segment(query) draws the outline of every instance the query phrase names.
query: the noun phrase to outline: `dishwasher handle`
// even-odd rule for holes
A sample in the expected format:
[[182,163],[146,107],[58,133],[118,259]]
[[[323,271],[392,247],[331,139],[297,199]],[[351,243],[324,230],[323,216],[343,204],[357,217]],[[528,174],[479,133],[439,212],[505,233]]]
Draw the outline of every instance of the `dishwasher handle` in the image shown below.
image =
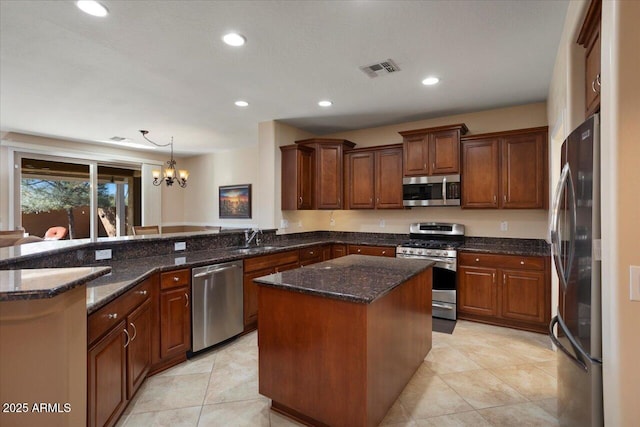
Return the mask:
[[218,268],[204,272],[200,273],[194,275],[193,278],[199,278],[208,276],[224,271],[234,268],[235,268],[239,267],[235,264],[227,266]]

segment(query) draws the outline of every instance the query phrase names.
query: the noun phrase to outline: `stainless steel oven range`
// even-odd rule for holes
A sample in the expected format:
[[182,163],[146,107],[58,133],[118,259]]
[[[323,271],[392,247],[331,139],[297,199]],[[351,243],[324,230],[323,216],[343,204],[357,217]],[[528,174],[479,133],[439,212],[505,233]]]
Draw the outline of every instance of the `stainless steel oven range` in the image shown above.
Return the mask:
[[465,226],[460,224],[442,223],[415,223],[410,225],[410,240],[399,245],[396,249],[396,257],[422,259],[435,262],[433,270],[433,286],[432,295],[433,317],[456,320],[456,299],[457,263],[456,248],[464,242]]

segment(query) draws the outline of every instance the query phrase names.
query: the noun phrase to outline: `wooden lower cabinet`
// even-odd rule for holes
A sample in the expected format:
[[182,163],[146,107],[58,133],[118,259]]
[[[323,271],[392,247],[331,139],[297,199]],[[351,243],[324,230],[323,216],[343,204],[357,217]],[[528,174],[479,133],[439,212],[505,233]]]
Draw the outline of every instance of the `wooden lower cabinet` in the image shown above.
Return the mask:
[[395,257],[395,247],[380,246],[358,245],[348,245],[347,252],[350,256],[352,254],[369,255],[376,256]]
[[[253,281],[255,278],[300,267],[300,253],[305,250],[296,250],[245,259],[243,267],[243,292],[244,306],[243,315],[245,332],[257,329],[258,307],[258,287]],[[322,250],[316,250],[320,255],[322,258]]]
[[321,262],[324,260],[324,252],[323,254],[324,247],[320,246],[315,246],[299,250],[299,262],[300,266],[304,266],[313,264]]
[[88,317],[87,396],[87,425],[92,426],[111,426],[115,424],[128,403],[144,380],[151,366],[151,351],[153,327],[152,316],[151,281],[145,281]]
[[186,353],[191,349],[190,336],[190,306],[189,287],[184,286],[161,292],[160,299],[160,353],[162,359],[167,359],[176,356],[184,356],[186,359]]
[[457,306],[459,318],[507,326],[544,333],[546,333],[550,319],[550,270],[549,257],[529,257],[510,255],[499,255],[480,253],[458,253],[458,301]]
[[344,244],[332,244],[331,247],[331,259],[340,257],[348,255],[347,254],[347,246]]

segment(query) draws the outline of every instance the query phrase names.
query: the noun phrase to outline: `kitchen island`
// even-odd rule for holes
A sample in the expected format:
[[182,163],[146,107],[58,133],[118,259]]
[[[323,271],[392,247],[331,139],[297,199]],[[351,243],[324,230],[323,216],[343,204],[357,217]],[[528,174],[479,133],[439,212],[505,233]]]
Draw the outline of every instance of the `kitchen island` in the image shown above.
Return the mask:
[[350,426],[373,426],[378,425],[429,352],[432,344],[431,293],[433,263],[420,260],[351,255],[310,266],[265,276],[254,280],[259,285],[258,308],[259,392],[272,399],[272,409],[311,425]]

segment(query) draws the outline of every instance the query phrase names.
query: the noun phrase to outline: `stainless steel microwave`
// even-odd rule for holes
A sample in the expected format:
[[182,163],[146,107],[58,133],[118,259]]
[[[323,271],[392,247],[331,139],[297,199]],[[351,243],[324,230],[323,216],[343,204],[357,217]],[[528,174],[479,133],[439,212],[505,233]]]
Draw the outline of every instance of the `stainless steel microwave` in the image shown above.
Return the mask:
[[407,177],[403,178],[403,206],[460,206],[460,198],[461,192],[460,175],[443,175],[439,176],[429,176]]

